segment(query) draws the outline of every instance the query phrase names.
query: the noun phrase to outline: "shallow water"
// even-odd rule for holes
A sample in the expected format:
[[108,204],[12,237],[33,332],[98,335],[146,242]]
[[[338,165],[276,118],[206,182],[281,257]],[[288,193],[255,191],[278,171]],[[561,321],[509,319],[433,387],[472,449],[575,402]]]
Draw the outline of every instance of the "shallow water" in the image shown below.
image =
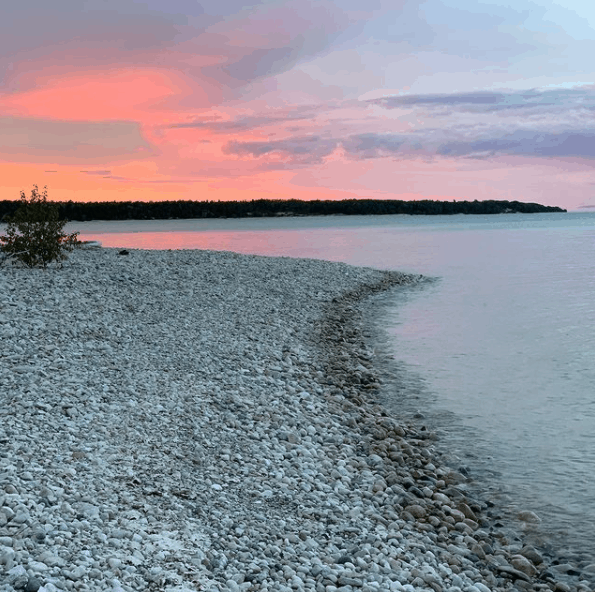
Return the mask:
[[395,269],[439,277],[438,281],[391,295],[378,305],[405,392],[392,397],[396,412],[405,398],[437,421],[446,440],[472,472],[492,476],[508,491],[515,506],[536,511],[543,518],[543,527],[566,546],[595,557],[592,533],[595,528],[595,213],[565,214],[430,217],[418,216],[279,218],[218,220],[73,223],[67,230],[81,230],[81,238],[99,240],[106,246],[149,248],[203,248],[280,256],[320,258],[385,269]]

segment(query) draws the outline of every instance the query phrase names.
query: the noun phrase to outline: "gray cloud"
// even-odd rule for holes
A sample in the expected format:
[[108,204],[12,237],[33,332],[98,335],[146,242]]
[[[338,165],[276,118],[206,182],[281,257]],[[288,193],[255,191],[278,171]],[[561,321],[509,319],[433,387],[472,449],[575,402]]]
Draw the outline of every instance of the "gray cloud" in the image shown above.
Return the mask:
[[485,112],[518,109],[543,109],[555,107],[566,108],[583,108],[595,110],[595,90],[588,88],[580,88],[576,89],[558,89],[547,91],[539,91],[532,89],[525,91],[483,91],[447,94],[408,95],[388,97],[369,101],[389,109],[408,107],[447,107],[477,110]]
[[373,158],[383,156],[387,154],[395,154],[401,151],[404,145],[408,143],[409,137],[399,134],[387,134],[365,133],[351,136],[345,139],[341,142],[346,151],[361,158]]
[[[275,141],[259,142],[243,142],[233,141],[228,143],[224,148],[224,153],[258,158],[270,155],[279,155],[285,158],[283,166],[293,165],[300,166],[320,163],[341,145],[347,153],[358,159],[379,158],[390,156],[408,157],[413,154],[419,156],[424,147],[417,135],[364,133],[349,136],[342,139],[324,138],[320,136],[305,136]],[[272,166],[277,164],[273,161]],[[272,167],[270,162],[268,168]]]
[[206,117],[196,121],[174,124],[166,126],[168,128],[178,128],[203,129],[217,133],[223,133],[238,132],[265,127],[281,123],[292,122],[302,120],[310,120],[316,116],[315,110],[310,107],[297,107],[291,110],[279,112],[269,115],[262,115],[241,117],[228,121],[220,121],[212,117]]
[[448,141],[448,134],[441,130],[425,130],[408,134],[383,134],[369,133],[352,135],[342,139],[332,139],[312,136],[265,142],[229,142],[224,149],[224,153],[259,158],[275,154],[286,157],[285,165],[298,165],[320,163],[338,147],[342,146],[347,154],[356,159],[365,159],[391,157],[396,158],[413,158],[439,156],[454,158],[487,158],[505,155],[518,155],[553,158],[573,157],[590,159],[595,158],[595,130],[571,131],[556,133],[531,130],[517,130],[511,133],[493,132],[489,135],[484,133],[480,138]]
[[[200,82],[211,103],[239,95],[239,90],[251,81],[285,72],[301,60],[324,54],[337,44],[351,40],[361,33],[366,14],[360,10],[358,16],[349,12],[349,0],[343,6],[329,0],[312,3],[295,0],[248,2],[241,0],[201,0],[171,0],[165,4],[162,0],[86,0],[56,0],[50,3],[43,0],[24,0],[4,7],[0,24],[0,86],[9,92],[22,91],[35,86],[35,77],[25,75],[42,69],[44,62],[50,61],[54,73],[110,67],[114,64],[137,67],[158,65],[172,68]],[[178,57],[180,52],[212,57],[216,65],[194,65]],[[259,46],[242,43],[243,37],[260,39]],[[238,42],[234,39],[237,30]]]
[[[414,158],[422,156],[441,156],[453,158],[487,158],[505,155],[531,156],[549,158],[562,158],[569,157],[595,159],[595,129],[579,130],[567,130],[559,132],[525,129],[518,129],[511,132],[505,132],[496,129],[480,132],[465,129],[467,137],[461,138],[461,131],[436,129],[419,131],[408,134],[361,134],[348,137],[341,142],[346,151],[352,156],[358,158],[379,158],[389,156],[397,156],[401,158]],[[475,132],[478,137],[472,137]]]
[[568,157],[595,158],[595,130],[577,131],[558,133],[552,133],[529,130],[517,130],[509,134],[468,141],[457,141],[441,144],[437,149],[437,154],[447,156],[477,156],[484,157],[504,154],[513,155],[529,155],[541,157],[555,157],[559,158]]
[[216,42],[217,34],[208,33],[198,40],[199,46],[206,42],[205,49],[211,54],[213,50],[208,41],[211,36],[217,47],[217,54],[225,56],[226,64],[202,68],[202,73],[225,86],[233,89],[244,86],[248,82],[286,72],[299,62],[326,53],[335,45],[351,40],[361,33],[363,24],[347,14],[343,6],[329,0],[314,3],[304,2],[300,0],[287,0],[282,2],[264,3],[255,10],[253,18],[242,20],[243,14],[238,15],[238,25],[247,33],[253,32],[262,38],[264,47],[252,48],[241,48],[229,43],[227,38],[223,37]]
[[199,16],[204,13],[199,4],[188,0],[171,0],[166,4],[153,0],[140,3],[130,0],[92,0],[85,2],[78,0],[54,0],[50,3],[40,0],[25,0],[15,3],[8,3],[3,7],[0,25],[0,56],[17,56],[23,52],[47,51],[50,46],[58,47],[66,43],[74,42],[96,51],[98,47],[112,48],[114,43],[119,50],[143,49],[151,47],[163,47],[180,35],[179,27],[187,23],[190,15]]
[[[524,155],[537,157],[558,158],[570,157],[590,159],[595,158],[595,89],[589,86],[569,89],[504,91],[482,91],[461,93],[397,96],[371,101],[388,109],[405,108],[415,109],[419,118],[433,116],[433,109],[437,111],[445,125],[436,129],[417,129],[406,136],[412,139],[416,138],[426,153],[453,158],[488,158],[500,155]],[[387,151],[383,146],[383,140],[373,138],[367,154],[374,155],[374,146]],[[413,144],[405,142],[399,151],[408,152]]]
[[230,141],[223,149],[224,153],[257,158],[267,155],[279,155],[287,159],[287,164],[302,165],[319,163],[334,151],[338,144],[337,140],[322,138],[318,136],[306,136],[266,142],[246,142]]
[[223,71],[235,79],[244,82],[264,76],[277,73],[292,65],[296,62],[300,52],[300,47],[293,47],[288,46],[268,49],[257,49],[244,56],[229,66],[222,68]]

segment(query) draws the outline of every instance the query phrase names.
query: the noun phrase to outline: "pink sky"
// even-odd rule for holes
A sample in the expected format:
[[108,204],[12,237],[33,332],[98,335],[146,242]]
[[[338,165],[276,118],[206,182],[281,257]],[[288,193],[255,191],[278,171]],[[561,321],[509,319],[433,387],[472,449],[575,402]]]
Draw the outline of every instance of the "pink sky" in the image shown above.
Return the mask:
[[26,0],[6,10],[0,28],[0,199],[18,199],[20,191],[47,185],[50,199],[84,201],[191,199],[202,200],[391,198],[396,199],[500,199],[538,202],[572,209],[595,204],[594,66],[588,58],[595,48],[593,23],[580,4],[520,0],[513,8],[499,1],[473,6],[463,0],[397,1],[268,1],[247,5],[234,0],[227,2],[96,0],[86,2]]

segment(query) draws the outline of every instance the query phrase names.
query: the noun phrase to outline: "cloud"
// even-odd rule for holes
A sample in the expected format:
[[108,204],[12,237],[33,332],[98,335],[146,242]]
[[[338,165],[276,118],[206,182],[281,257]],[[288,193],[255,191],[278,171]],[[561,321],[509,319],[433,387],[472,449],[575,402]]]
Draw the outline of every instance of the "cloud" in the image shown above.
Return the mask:
[[[595,159],[595,91],[593,87],[584,86],[579,88],[541,90],[533,89],[513,91],[507,90],[482,91],[442,94],[417,94],[386,97],[365,102],[400,114],[406,110],[413,114],[408,119],[413,122],[410,132],[393,136],[389,135],[368,134],[354,137],[343,144],[354,156],[366,158],[385,156],[390,153],[413,156],[423,154],[453,158],[470,158],[483,159],[500,155],[528,155],[540,158],[572,158]],[[434,124],[433,128],[426,127],[430,119]]]
[[407,134],[359,134],[343,139],[341,143],[347,153],[353,157],[361,159],[393,157],[404,158],[436,157],[485,159],[505,155],[531,156],[542,158],[572,158],[595,159],[595,128],[579,131],[551,132],[527,129],[520,129],[507,133],[495,129],[478,133],[476,138],[460,139],[462,134],[443,130],[424,130]]
[[386,134],[364,133],[350,136],[342,141],[342,145],[347,152],[360,158],[372,158],[395,154],[401,152],[404,145],[408,143],[409,137],[399,134]]
[[223,152],[227,154],[234,154],[240,156],[251,156],[256,159],[265,156],[274,158],[268,163],[273,165],[273,161],[281,161],[285,164],[296,165],[308,165],[320,163],[335,150],[338,144],[337,140],[322,138],[318,136],[309,136],[305,137],[298,137],[275,141],[261,142],[248,142],[230,141],[223,147]]
[[78,122],[0,117],[1,154],[10,155],[11,160],[26,161],[30,158],[37,161],[51,156],[53,162],[58,162],[118,160],[134,157],[139,158],[157,153],[142,137],[138,124],[131,122]]
[[579,132],[549,133],[530,130],[517,130],[509,134],[466,142],[458,141],[441,144],[437,150],[437,154],[452,157],[470,156],[485,157],[505,154],[510,155],[528,155],[542,157],[557,158],[574,157],[591,159],[595,157],[595,129]]
[[222,68],[223,71],[235,79],[244,82],[277,73],[294,64],[299,54],[299,47],[292,47],[288,46],[268,49],[257,49],[239,59],[230,65]]
[[285,166],[301,166],[321,163],[338,148],[343,148],[347,156],[358,160],[383,158],[414,159],[431,157],[466,158],[483,159],[506,155],[530,156],[542,158],[574,158],[595,159],[595,130],[571,131],[557,133],[526,129],[520,129],[509,133],[493,130],[476,138],[462,139],[460,134],[439,130],[424,130],[407,134],[375,133],[362,133],[334,139],[312,136],[291,138],[275,141],[250,142],[230,141],[223,147],[223,153],[258,159],[264,158],[270,164],[281,163]]
[[[576,166],[590,179],[595,143],[595,88],[579,85],[593,80],[592,60],[595,38],[585,7],[572,10],[533,0],[504,4],[495,0],[475,3],[464,0],[267,0],[246,0],[54,0],[23,0],[5,6],[0,24],[0,155],[8,162],[42,163],[41,169],[69,164],[80,182],[100,184],[102,177],[127,183],[192,183],[196,178],[210,184],[257,177],[261,183],[284,177],[287,191],[295,190],[296,180],[311,174],[313,185],[326,179],[340,185],[348,176],[353,186],[388,187],[394,171],[420,170],[418,178],[433,174],[445,185],[438,169],[478,171],[487,179],[493,163],[565,169]],[[139,170],[122,166],[136,160],[143,161]],[[266,171],[287,169],[287,174],[266,175]],[[462,173],[468,186],[479,186]]]
[[166,4],[154,1],[139,3],[132,0],[93,0],[85,2],[78,0],[54,0],[50,3],[39,0],[25,0],[3,6],[3,17],[0,23],[0,55],[7,57],[13,56],[21,59],[25,53],[30,57],[37,55],[42,56],[51,48],[58,48],[64,45],[76,45],[86,49],[87,54],[101,50],[117,49],[124,52],[150,48],[162,48],[180,37],[180,27],[188,22],[188,15],[200,15],[199,4],[185,0],[171,0]]
[[[57,0],[49,4],[41,0],[24,0],[6,7],[0,20],[0,88],[11,93],[19,93],[76,73],[131,68],[159,68],[182,74],[202,89],[212,105],[240,98],[253,81],[270,78],[287,71],[300,62],[331,51],[334,44],[357,37],[371,11],[353,11],[350,0],[338,3],[327,0],[314,2],[265,0],[258,2],[235,0],[218,1],[172,0],[164,4],[161,0],[148,0],[141,3],[133,0]],[[194,105],[190,97],[187,105]]]
[[316,135],[297,137],[273,141],[252,142],[230,141],[224,147],[222,152],[245,157],[248,156],[257,159],[269,157],[269,164],[282,162],[284,167],[309,165],[321,163],[338,149],[342,147],[347,155],[359,159],[383,158],[388,156],[401,157],[419,156],[424,147],[415,134],[410,135],[398,134],[362,133],[339,138],[327,138]]
[[221,121],[217,116],[208,116],[194,121],[172,124],[163,127],[165,128],[172,129],[201,129],[210,131],[216,133],[222,133],[243,132],[278,124],[289,123],[302,120],[310,120],[316,117],[319,109],[309,106],[298,106],[290,110],[275,110],[272,114],[266,113],[257,115],[241,116],[231,120]]
[[389,109],[413,107],[449,107],[475,111],[489,112],[518,109],[523,110],[529,109],[540,110],[550,109],[555,107],[566,109],[579,108],[595,110],[595,88],[579,88],[575,89],[558,89],[546,91],[540,91],[533,89],[522,91],[484,91],[444,94],[402,95],[368,101]]
[[276,76],[288,71],[296,65],[332,51],[336,44],[356,38],[361,32],[365,18],[370,13],[362,12],[355,14],[342,5],[349,3],[324,0],[316,2],[304,2],[300,0],[290,0],[281,2],[263,2],[249,11],[242,11],[232,15],[209,28],[205,35],[198,36],[195,41],[198,50],[216,54],[222,57],[221,63],[203,68],[202,74],[233,91],[243,88],[249,83]]

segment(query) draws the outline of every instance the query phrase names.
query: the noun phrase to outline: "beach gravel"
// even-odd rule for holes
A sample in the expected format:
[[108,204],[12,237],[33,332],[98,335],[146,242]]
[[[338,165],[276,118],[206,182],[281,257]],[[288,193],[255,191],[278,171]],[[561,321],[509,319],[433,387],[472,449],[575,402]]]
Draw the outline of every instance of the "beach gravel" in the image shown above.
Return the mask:
[[470,592],[571,589],[586,590],[595,570],[585,569],[582,584],[564,584],[535,549],[510,547],[496,538],[483,516],[484,504],[467,496],[461,484],[465,476],[441,463],[432,434],[391,417],[375,400],[380,384],[374,368],[374,353],[363,345],[356,306],[369,294],[418,281],[418,277],[315,260],[259,257],[208,251],[75,250],[62,269],[30,270],[5,263],[0,275],[0,592],[107,591],[165,590],[169,591]]

